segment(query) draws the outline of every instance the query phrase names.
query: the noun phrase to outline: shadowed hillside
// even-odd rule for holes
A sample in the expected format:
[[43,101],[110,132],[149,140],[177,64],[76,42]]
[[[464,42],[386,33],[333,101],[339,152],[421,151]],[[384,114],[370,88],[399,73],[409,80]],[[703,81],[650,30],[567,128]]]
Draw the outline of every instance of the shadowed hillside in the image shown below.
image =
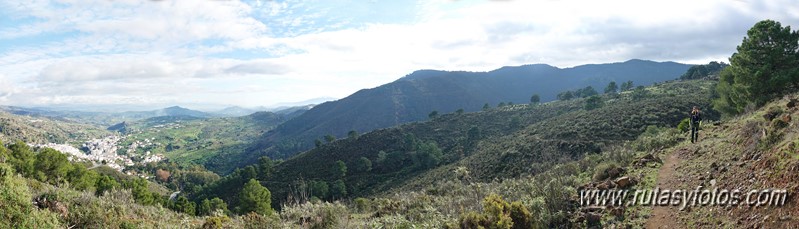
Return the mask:
[[427,119],[430,112],[449,113],[461,109],[467,112],[480,110],[486,103],[493,107],[500,102],[520,104],[529,103],[531,94],[540,94],[542,101],[552,101],[559,92],[590,86],[600,89],[605,87],[610,81],[621,82],[632,81],[637,85],[643,85],[675,79],[691,66],[672,62],[661,63],[641,60],[631,60],[622,63],[586,65],[562,69],[542,64],[513,67],[505,67],[489,72],[452,72],[428,70],[417,71],[399,80],[376,88],[361,90],[343,99],[321,104],[299,116],[280,125],[274,130],[262,136],[260,140],[250,148],[251,155],[242,155],[246,160],[227,161],[221,158],[219,164],[207,164],[210,170],[227,171],[214,168],[235,162],[239,167],[247,164],[239,161],[251,161],[261,156],[266,155],[272,158],[287,158],[297,153],[312,148],[314,139],[320,139],[326,135],[342,137],[352,130],[363,133],[372,130]]

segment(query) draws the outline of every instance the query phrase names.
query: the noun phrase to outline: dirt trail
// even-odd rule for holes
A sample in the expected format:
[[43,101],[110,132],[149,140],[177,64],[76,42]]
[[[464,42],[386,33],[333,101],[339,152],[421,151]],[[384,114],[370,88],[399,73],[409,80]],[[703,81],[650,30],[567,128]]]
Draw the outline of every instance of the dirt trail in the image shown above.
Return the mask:
[[[645,228],[684,228],[677,219],[678,207],[668,207],[654,206],[652,212],[652,214],[645,224]],[[657,179],[657,187],[663,188],[674,187],[679,183],[675,171],[677,167],[682,161],[679,155],[680,151],[674,151],[665,159],[664,163],[658,172]]]

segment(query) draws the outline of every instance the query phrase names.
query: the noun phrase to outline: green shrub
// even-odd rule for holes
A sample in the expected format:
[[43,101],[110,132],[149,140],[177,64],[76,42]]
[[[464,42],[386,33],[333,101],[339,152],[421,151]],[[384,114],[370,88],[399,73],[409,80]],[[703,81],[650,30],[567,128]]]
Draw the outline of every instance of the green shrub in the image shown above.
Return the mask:
[[24,179],[16,176],[12,167],[4,163],[0,163],[0,228],[63,228],[64,226],[59,225],[58,215],[48,210],[42,209],[43,210],[35,209],[31,204],[31,193]]
[[646,130],[633,141],[630,144],[631,148],[637,151],[648,151],[671,147],[679,142],[679,134],[677,129],[661,127],[651,126],[651,125],[646,127]]
[[684,118],[686,119],[681,120],[679,124],[677,126],[677,130],[679,130],[681,132],[686,132],[690,130],[690,119],[688,118]]
[[372,210],[372,204],[370,200],[365,198],[359,197],[354,200],[357,210],[361,212],[367,212]]
[[614,170],[618,170],[619,168],[617,164],[613,162],[605,162],[600,164],[595,167],[593,177],[592,177],[594,181],[601,181],[610,178],[612,178],[611,175],[614,175],[612,171]]
[[513,222],[513,229],[523,229],[532,227],[532,215],[526,206],[524,206],[521,202],[515,201],[511,203],[510,210],[510,216]]
[[281,216],[290,222],[294,222],[305,228],[347,228],[350,213],[346,207],[342,204],[337,202],[335,203],[324,202],[319,204],[307,203],[291,206],[284,206]]
[[226,216],[212,216],[214,217],[209,217],[207,218],[202,226],[203,229],[219,229],[223,228],[224,224],[229,222],[230,220],[231,219]]

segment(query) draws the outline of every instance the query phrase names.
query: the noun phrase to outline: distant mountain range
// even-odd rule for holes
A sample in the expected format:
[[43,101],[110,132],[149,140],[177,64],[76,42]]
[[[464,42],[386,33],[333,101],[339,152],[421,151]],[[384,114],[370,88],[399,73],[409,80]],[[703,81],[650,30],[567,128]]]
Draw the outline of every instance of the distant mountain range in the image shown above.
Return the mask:
[[233,106],[214,112],[207,112],[185,108],[178,106],[174,106],[161,109],[142,111],[104,112],[64,110],[41,108],[34,108],[11,106],[0,106],[0,110],[17,115],[37,116],[69,120],[108,126],[120,123],[146,119],[155,117],[172,116],[176,117],[179,116],[197,118],[228,117],[238,117],[245,116],[269,110],[273,113],[281,115],[286,118],[292,118],[310,109],[314,105],[304,105],[302,106],[287,107],[276,110],[262,107],[253,109]]
[[297,153],[312,148],[314,140],[329,134],[339,137],[345,136],[349,131],[354,130],[361,133],[415,121],[426,120],[430,112],[449,113],[461,109],[468,112],[480,110],[486,102],[493,107],[501,102],[528,103],[532,94],[539,94],[542,102],[554,100],[559,92],[592,86],[600,93],[609,82],[614,81],[618,84],[627,81],[633,81],[635,86],[646,85],[676,79],[693,65],[670,62],[658,62],[635,59],[619,63],[582,65],[570,68],[559,68],[544,64],[539,64],[500,68],[489,72],[473,72],[424,70],[416,71],[396,81],[374,88],[361,90],[343,99],[319,104],[296,118],[287,121],[263,136],[250,150],[254,158],[261,155],[267,155],[273,158],[287,158]]

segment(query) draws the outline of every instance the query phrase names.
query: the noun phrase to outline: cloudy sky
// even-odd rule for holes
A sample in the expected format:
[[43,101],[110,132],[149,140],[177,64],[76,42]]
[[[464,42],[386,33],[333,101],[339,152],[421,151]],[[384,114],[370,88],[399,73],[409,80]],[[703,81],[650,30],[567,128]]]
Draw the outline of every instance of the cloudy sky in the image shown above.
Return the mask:
[[342,98],[362,88],[372,88],[395,80],[417,69],[488,71],[502,66],[545,63],[559,67],[624,61],[632,58],[700,64],[713,60],[726,61],[741,41],[747,29],[759,20],[772,19],[799,29],[799,5],[792,0],[672,0],[666,1],[614,0],[592,1],[561,0],[495,1],[381,1],[332,1],[223,1],[181,0],[144,1],[138,0],[32,0],[0,2],[0,104],[24,106],[83,105],[107,105],[111,104],[155,106],[176,105],[217,105],[264,106],[323,97]]

